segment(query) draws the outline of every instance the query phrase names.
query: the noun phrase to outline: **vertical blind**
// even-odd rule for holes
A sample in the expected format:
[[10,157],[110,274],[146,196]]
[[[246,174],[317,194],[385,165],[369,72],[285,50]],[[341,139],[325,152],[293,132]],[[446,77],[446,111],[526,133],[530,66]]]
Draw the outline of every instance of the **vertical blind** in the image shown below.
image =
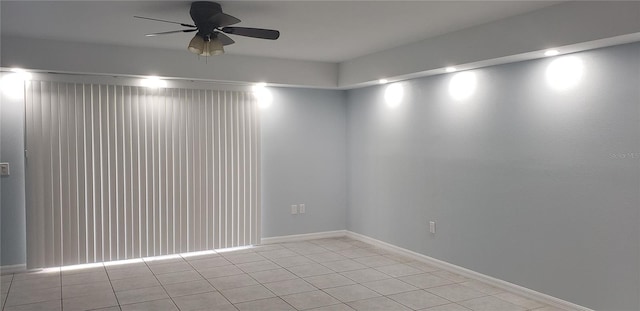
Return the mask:
[[255,100],[248,92],[183,89],[153,89],[131,86],[86,84],[43,81],[29,81],[25,84],[27,167],[27,267],[34,268],[109,261],[256,244],[260,237],[260,149],[259,120]]

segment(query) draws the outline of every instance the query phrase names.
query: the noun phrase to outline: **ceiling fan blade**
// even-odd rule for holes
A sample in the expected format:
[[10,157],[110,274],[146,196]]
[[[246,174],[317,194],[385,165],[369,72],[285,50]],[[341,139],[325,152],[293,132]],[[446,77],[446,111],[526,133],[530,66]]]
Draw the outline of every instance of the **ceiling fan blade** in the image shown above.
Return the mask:
[[179,30],[163,32],[147,34],[144,36],[151,37],[162,35],[177,33],[181,33],[194,32],[198,30],[196,29],[188,29],[184,30]]
[[220,12],[208,18],[210,19],[208,20],[213,23],[219,27],[223,27],[232,25],[241,22],[241,20],[237,18],[227,14]]
[[217,37],[221,42],[223,46],[231,45],[232,44],[236,42],[228,36],[223,33],[219,32],[215,32]]
[[152,18],[139,16],[134,16],[134,18],[144,19],[149,20],[158,21],[167,23],[171,23],[180,25],[185,27],[196,28],[196,26],[194,25],[177,22],[164,20]]
[[237,27],[225,27],[220,30],[228,34],[238,35],[243,36],[257,38],[275,40],[279,38],[280,32],[276,30],[264,29],[257,28]]

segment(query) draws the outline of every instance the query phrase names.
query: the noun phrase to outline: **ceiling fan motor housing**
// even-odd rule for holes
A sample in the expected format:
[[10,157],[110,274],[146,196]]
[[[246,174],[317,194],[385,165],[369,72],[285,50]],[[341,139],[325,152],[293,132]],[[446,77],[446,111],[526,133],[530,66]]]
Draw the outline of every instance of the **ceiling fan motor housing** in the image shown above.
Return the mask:
[[197,1],[192,3],[190,11],[190,15],[198,29],[198,34],[205,39],[213,33],[216,28],[220,27],[216,21],[215,16],[223,12],[220,4],[214,2],[202,1]]

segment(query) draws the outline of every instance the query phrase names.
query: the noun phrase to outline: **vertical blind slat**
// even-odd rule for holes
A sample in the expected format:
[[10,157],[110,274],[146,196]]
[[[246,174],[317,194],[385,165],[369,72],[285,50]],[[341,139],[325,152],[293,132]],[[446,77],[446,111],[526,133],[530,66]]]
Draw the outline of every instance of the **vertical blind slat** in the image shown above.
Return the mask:
[[72,197],[71,190],[76,187],[73,183],[72,172],[72,165],[70,161],[70,147],[71,143],[74,139],[73,133],[70,129],[73,125],[72,119],[68,116],[73,113],[73,107],[72,98],[69,96],[68,85],[64,84],[59,88],[60,100],[61,103],[67,103],[61,105],[61,116],[60,120],[61,124],[60,132],[61,138],[61,147],[60,151],[61,157],[61,173],[60,177],[61,185],[61,198],[62,216],[61,220],[62,236],[62,263],[66,264],[77,261],[75,252],[76,248],[72,241],[72,222],[74,207],[71,198]]
[[86,227],[86,207],[85,198],[86,194],[85,181],[83,174],[86,171],[84,158],[85,150],[84,109],[84,89],[83,85],[74,85],[75,97],[75,116],[76,120],[75,124],[76,140],[75,158],[76,164],[76,175],[77,187],[76,191],[77,195],[76,199],[77,217],[78,217],[75,230],[77,235],[78,258],[78,262],[86,262],[86,236],[83,231]]
[[[179,183],[180,187],[179,193],[180,197],[180,203],[177,209],[180,213],[180,241],[178,245],[180,247],[179,252],[186,252],[188,244],[188,233],[187,229],[188,221],[188,171],[187,130],[187,111],[180,109],[180,161],[179,159],[180,169],[179,175],[180,181]],[[180,104],[186,107],[188,106],[187,93],[186,91],[181,91],[181,100]]]
[[168,202],[170,202],[169,212],[171,219],[168,223],[168,229],[169,235],[168,244],[168,253],[175,253],[175,237],[176,233],[175,229],[176,215],[175,211],[176,201],[176,185],[175,181],[176,167],[175,162],[176,158],[175,137],[177,131],[176,128],[176,112],[175,103],[177,100],[175,90],[171,90],[171,93],[169,106],[170,132],[170,146],[168,158],[169,158],[169,172],[168,179],[170,191],[168,193]]
[[191,128],[192,132],[191,137],[193,154],[192,169],[193,201],[191,205],[194,207],[191,226],[192,230],[193,238],[192,246],[190,250],[196,250],[200,248],[201,237],[199,233],[201,229],[200,226],[200,213],[201,209],[199,197],[200,197],[200,187],[199,178],[200,174],[199,165],[199,156],[200,144],[198,143],[200,137],[198,129],[199,125],[199,113],[200,92],[198,91],[192,90],[193,97],[192,102],[193,102],[192,117],[192,124]]
[[[43,204],[44,212],[44,220],[45,230],[52,233],[54,229],[53,226],[54,216],[52,204],[54,200],[52,190],[53,185],[52,174],[53,165],[52,146],[53,136],[52,129],[54,128],[52,124],[52,108],[50,87],[50,83],[43,83],[43,88],[45,96],[42,97],[43,116],[42,114],[43,124],[42,129],[44,138],[43,143],[44,162],[42,167],[44,171],[44,200]],[[54,252],[54,236],[51,234],[45,237],[45,265],[54,265],[52,258],[51,258]]]
[[106,177],[104,173],[103,166],[104,149],[103,145],[104,141],[103,136],[105,122],[102,120],[107,114],[103,111],[102,88],[98,85],[94,85],[94,100],[93,105],[95,106],[94,125],[98,125],[94,130],[94,135],[95,139],[94,144],[96,152],[93,153],[94,157],[94,183],[95,189],[94,196],[96,203],[94,215],[95,253],[96,261],[104,261],[104,251],[103,234],[107,233],[103,220],[105,220],[104,215],[105,204],[104,203],[104,186],[106,182]]
[[117,258],[122,259],[126,258],[126,228],[127,224],[126,219],[126,185],[127,179],[124,174],[125,168],[124,154],[126,153],[125,144],[125,137],[127,137],[125,133],[124,112],[124,88],[121,86],[116,86],[114,96],[116,99],[116,144],[116,168],[117,203],[116,207],[117,211],[117,229],[118,233],[117,248]]
[[108,187],[109,199],[108,203],[109,207],[109,236],[107,244],[109,245],[109,260],[117,260],[117,250],[118,248],[117,243],[119,238],[118,225],[118,208],[117,199],[118,195],[116,169],[118,165],[116,155],[117,146],[116,141],[116,130],[115,121],[117,113],[117,99],[115,96],[115,86],[107,86],[107,105],[108,129],[107,133],[108,139],[107,143],[108,153],[108,173],[109,179]]
[[222,216],[223,218],[222,209],[222,176],[223,172],[222,168],[221,141],[222,133],[221,108],[220,99],[221,94],[217,91],[216,98],[216,109],[217,113],[215,117],[216,123],[215,131],[216,143],[215,141],[216,150],[215,154],[216,158],[215,162],[216,166],[214,169],[217,186],[216,198],[217,206],[214,211],[217,221],[217,241],[216,248],[222,248]]
[[84,86],[85,105],[84,103],[85,117],[85,137],[86,141],[85,150],[85,189],[86,197],[85,204],[87,213],[85,218],[86,224],[86,258],[87,262],[96,262],[94,246],[95,236],[95,217],[94,213],[96,205],[95,196],[95,187],[94,183],[95,169],[94,156],[95,152],[94,139],[94,132],[93,113],[94,109],[93,100],[93,85]]
[[158,123],[157,116],[158,106],[157,98],[158,90],[155,90],[151,95],[151,114],[150,112],[151,120],[151,172],[150,176],[151,190],[151,197],[152,223],[153,223],[151,232],[153,237],[151,240],[151,244],[153,247],[152,256],[159,255],[159,211],[158,213],[159,205],[157,184],[158,186],[158,163],[159,159],[157,151],[158,145],[157,141],[158,137]]
[[[258,160],[260,157],[259,142],[260,144],[260,137],[254,135],[249,145],[252,150],[252,159],[250,167],[252,176],[253,176],[251,186],[252,206],[251,211],[256,215],[252,215],[251,219],[254,223],[251,227],[253,231],[252,237],[255,239],[253,243],[260,243],[260,195],[257,187],[260,181],[258,174],[260,169],[258,166]],[[255,133],[259,123],[256,113],[257,105],[256,101],[252,99],[251,103],[252,109],[250,115],[252,120],[250,128]]]
[[[205,156],[205,169],[204,167],[205,175],[205,184],[204,182],[205,196],[204,203],[206,207],[208,207],[211,201],[210,199],[212,191],[209,189],[210,167],[211,160],[210,159],[210,150],[212,143],[210,142],[209,127],[210,122],[208,117],[211,105],[210,100],[210,92],[205,92],[204,105],[203,119],[205,120],[204,126]],[[210,217],[211,213],[209,213],[210,208],[206,208],[205,213],[206,213],[205,230],[205,248],[211,250],[212,246],[210,242],[210,234],[211,230],[210,225]]]
[[140,148],[141,142],[139,141],[140,133],[140,96],[139,91],[136,87],[132,93],[131,121],[132,133],[132,181],[130,189],[132,190],[132,204],[131,208],[132,214],[132,234],[131,238],[133,257],[142,257],[140,242],[141,237],[140,228],[140,217],[141,197],[140,192],[141,188],[140,175]]
[[131,136],[131,104],[130,87],[123,87],[123,134],[122,140],[123,142],[123,152],[122,156],[123,162],[123,173],[122,177],[123,181],[123,211],[124,223],[122,224],[124,228],[124,258],[131,258],[132,250],[132,245],[131,241],[132,235],[132,214],[129,212],[133,206],[132,201],[132,173],[131,169],[132,165],[131,160],[133,159],[132,155]]
[[231,203],[228,200],[228,192],[230,188],[228,181],[228,132],[228,125],[227,92],[224,92],[223,111],[223,117],[222,136],[223,140],[222,145],[223,160],[222,164],[223,166],[221,174],[221,180],[220,184],[224,187],[221,191],[223,201],[221,207],[221,228],[222,242],[220,247],[224,248],[228,247],[228,219],[229,219],[227,206]]

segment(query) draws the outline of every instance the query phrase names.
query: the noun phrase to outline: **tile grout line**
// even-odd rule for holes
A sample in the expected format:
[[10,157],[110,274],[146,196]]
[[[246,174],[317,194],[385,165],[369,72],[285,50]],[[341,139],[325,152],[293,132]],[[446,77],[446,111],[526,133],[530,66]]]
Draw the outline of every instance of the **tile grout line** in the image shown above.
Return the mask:
[[[323,290],[308,282],[302,277],[285,267],[277,263],[272,261],[272,259],[267,258],[267,259],[283,269],[288,272],[293,274],[298,278],[307,283],[316,289],[326,294],[335,299],[335,298],[327,293]],[[281,258],[299,256],[301,256],[310,260],[317,264],[325,266],[320,263],[304,255],[297,252],[293,249],[287,247],[281,244],[275,244],[295,253],[297,255],[278,257]],[[277,295],[277,297],[284,301],[289,305],[295,310],[299,310],[284,299]],[[324,249],[325,251],[331,251],[319,245],[312,243],[313,244]],[[303,266],[301,265],[290,266],[289,268],[300,266]],[[295,293],[290,295],[300,294],[305,292]],[[326,275],[325,273],[320,275]],[[326,267],[327,268],[331,270],[330,268]]]
[[[304,255],[297,252],[293,249],[287,247],[283,245],[279,245],[295,253],[300,256],[302,256],[314,262],[315,263],[328,269],[333,272],[329,273],[316,275],[307,276],[309,277],[326,275],[336,273],[341,275],[341,273],[337,272],[317,261]],[[329,306],[341,304],[345,304],[350,308],[352,307],[341,301],[336,297],[332,296],[329,292],[324,291],[329,288],[321,289],[310,283],[309,284],[315,288],[319,291],[338,301],[338,303],[326,305]],[[274,262],[277,265],[281,267],[288,272],[293,274],[300,279],[308,283],[303,277],[301,277],[294,272],[290,271],[289,269],[282,266]],[[315,245],[322,248],[328,252],[337,253],[313,242],[309,242]],[[288,303],[287,301],[283,299],[278,296],[279,298]],[[293,267],[302,266],[300,265],[292,266]],[[332,288],[341,287],[337,286],[335,287],[329,287]],[[333,260],[338,262],[340,260]],[[354,280],[350,279],[350,280],[355,282]],[[296,308],[292,306],[296,311]],[[293,257],[292,255],[288,257]],[[326,262],[331,262],[330,260]],[[305,293],[304,291],[300,293]],[[298,292],[294,294],[299,294]]]
[[[228,302],[235,308],[235,305],[225,296],[212,284],[211,284],[209,280],[202,275],[192,264],[181,255],[180,254],[180,258],[184,261],[209,284]],[[167,291],[167,294],[176,306],[179,310],[179,308],[169,293]],[[220,257],[225,258],[217,252],[215,252],[216,255],[217,253]],[[161,282],[161,287],[162,285],[164,290],[164,286]],[[186,296],[190,296],[188,295],[183,295]],[[198,294],[193,294],[196,295]]]
[[[341,287],[346,286],[359,285],[371,290],[377,294],[381,295],[377,297],[384,297],[393,301],[394,300],[367,287],[362,283],[342,274],[342,272],[354,271],[359,270],[372,269],[390,277],[390,279],[397,279],[394,277],[367,265],[359,262],[354,259],[359,258],[378,256],[379,254],[374,255],[352,258],[346,258],[359,263],[367,268],[338,272],[326,266],[321,263],[316,261],[320,265],[324,266],[336,273],[356,283],[355,284],[339,286],[331,287],[319,290],[340,302],[336,304],[343,304],[348,306],[348,307],[353,309],[348,303],[342,301],[336,297],[325,291],[327,289]],[[360,299],[350,302],[353,302],[370,299],[375,297]],[[337,254],[337,251],[334,251],[327,249],[329,251]],[[401,303],[396,301],[398,303],[406,307],[411,308]],[[362,249],[353,245],[352,246],[358,249]],[[310,259],[314,261],[316,260],[310,258]],[[333,261],[339,261],[338,259]],[[329,262],[334,262],[332,261],[326,261]],[[321,245],[317,245],[321,247]]]
[[114,287],[112,283],[111,278],[109,275],[108,271],[103,263],[102,267],[103,267],[109,281],[109,283],[111,287],[115,298],[119,309],[121,310],[122,309]]
[[[290,273],[291,273],[301,280],[307,283],[313,287],[319,290],[316,286],[307,282],[301,277],[276,262],[269,258],[263,257],[264,258],[278,266],[284,270]],[[293,308],[293,310],[299,310],[296,308],[283,298],[272,291],[262,283],[259,283],[262,285],[274,294],[279,299],[285,302],[285,303]],[[297,255],[280,257],[281,258],[298,256],[302,256],[306,258],[307,257],[303,255],[298,253],[291,249],[287,248],[287,247],[280,244],[276,244],[286,249],[295,253]],[[265,271],[270,271],[268,270],[262,270]],[[241,269],[243,272],[245,271]],[[276,282],[272,282],[270,283],[274,283]],[[259,272],[261,271],[256,271]],[[275,281],[278,282],[280,281]]]
[[[341,301],[339,298],[332,295],[324,290],[346,286],[359,285],[368,288],[359,282],[347,276],[342,274],[342,272],[337,272],[321,263],[316,261],[319,264],[326,267],[335,273],[344,277],[356,283],[355,284],[338,286],[321,289],[320,290],[324,293],[338,301],[335,305],[339,304],[343,304],[352,309],[354,309],[346,302]],[[366,267],[362,269],[350,270],[351,271],[370,269],[377,270],[377,269],[361,263],[354,259],[345,257],[349,260],[351,260],[359,263]],[[358,258],[371,257],[378,255],[378,254],[374,255],[361,257]],[[384,272],[378,271],[392,278],[394,278]],[[353,301],[352,302],[369,299],[371,298],[364,298],[366,299],[361,299]],[[337,251],[333,251],[326,248],[329,251],[337,254]],[[312,243],[324,248],[323,246],[312,242]],[[339,260],[326,261],[328,262],[339,261]],[[358,246],[354,248],[360,249]],[[385,297],[382,294],[381,297]],[[309,258],[312,260],[314,259]],[[342,271],[347,272],[349,271]]]
[[[460,282],[454,282],[450,284],[445,284],[431,287],[427,288],[418,288],[418,290],[422,290],[441,298],[446,300],[451,303],[465,307],[459,303],[462,302],[481,298],[492,297],[515,306],[523,308],[528,311],[535,310],[536,308],[532,309],[507,301],[495,296],[498,294],[489,294],[472,288],[461,284],[468,281],[462,281]],[[430,288],[435,288],[440,287],[449,286],[452,285],[459,285],[476,291],[482,294],[482,296],[457,301],[453,301],[436,293],[429,291]],[[392,277],[392,278],[407,284],[409,284],[396,277]],[[393,294],[389,295],[381,295],[395,301],[393,298],[387,296],[395,295]],[[363,283],[358,283],[360,284],[366,287]],[[538,307],[543,309],[544,307]],[[401,304],[401,302],[396,301]],[[427,272],[425,273],[432,274]],[[375,270],[379,270],[374,268]]]
[[3,304],[1,310],[4,310],[8,300],[10,291],[11,291],[12,286],[15,276],[15,274],[11,274],[11,279],[9,283],[9,288],[8,288],[4,303]]
[[[289,250],[314,262],[315,263],[328,269],[332,272],[330,273],[306,276],[308,277],[319,276],[331,274],[336,273],[342,276],[342,274],[324,265],[324,264],[306,256],[306,255],[298,253],[295,249],[288,248],[282,244],[281,246]],[[350,308],[352,308],[345,303],[341,301],[336,297],[332,296],[329,292],[324,291],[329,288],[321,289],[312,284],[309,284],[323,293],[336,300],[338,303],[327,305],[329,306],[333,305],[344,304]],[[337,252],[326,248],[321,245],[309,241],[314,245],[318,247],[322,248],[328,252],[337,253]],[[304,279],[288,269],[284,267],[282,268],[286,270],[295,275],[301,279],[306,282]],[[326,261],[327,262],[339,261],[342,259]],[[329,287],[332,288],[341,287],[337,286],[335,287]],[[308,255],[314,255],[313,254],[306,254]],[[297,267],[298,265],[291,267]],[[355,282],[354,280],[350,279],[350,280]],[[350,260],[352,259],[345,257]],[[360,283],[355,283],[358,284]]]
[[[267,261],[268,261],[281,268],[263,270],[259,271],[254,271],[253,273],[265,271],[270,271],[280,269],[282,269],[296,276],[297,279],[301,279],[302,281],[307,282],[303,278],[299,276],[285,267],[273,261],[273,260],[278,258],[269,258],[259,254],[259,252],[255,251],[252,252],[262,257]],[[278,298],[282,300],[289,305],[295,309],[297,309],[291,305],[279,295],[270,290],[268,287],[264,286],[264,284],[280,282],[285,280],[263,283],[260,282],[252,276],[251,277],[250,272],[247,272],[240,268],[234,263],[232,262],[234,266],[242,271],[247,275],[253,279],[260,285],[264,287],[268,290]],[[277,257],[280,258],[284,258],[288,257],[301,256],[313,261],[315,263],[324,266],[321,263],[309,258],[304,255],[299,253],[292,249],[280,244],[273,244],[283,247],[283,249],[291,251],[297,255]],[[321,291],[326,294],[332,297],[334,297],[327,293],[323,290],[318,288],[312,284],[309,284],[317,290]],[[324,249],[327,252],[331,252],[336,253],[332,251],[314,243],[313,244]],[[247,302],[256,301],[262,299],[251,300],[242,302],[242,303]],[[338,273],[332,270],[332,272],[327,274]],[[256,260],[252,262],[257,262]],[[300,266],[299,264],[295,266]],[[327,268],[331,270],[328,266]],[[293,295],[299,293],[294,293]]]
[[[298,310],[297,309],[288,303],[288,302],[272,291],[262,283],[260,282],[252,276],[250,274],[239,267],[234,263],[230,261],[234,267],[238,268],[238,269],[258,283],[258,284],[266,289],[270,292],[277,298],[283,301],[288,305],[292,307],[294,310]],[[258,254],[258,252],[254,251],[253,253],[257,254],[258,255],[268,261],[273,263],[282,268],[281,266],[274,262],[270,259]],[[254,300],[239,302],[240,303],[250,302],[260,300],[262,299],[256,299]],[[277,269],[272,269],[268,270],[262,270],[264,271],[268,271],[275,270]],[[222,296],[226,298],[226,296],[225,296],[221,293]],[[232,304],[235,308],[235,304],[232,303]],[[211,285],[215,288],[215,287],[212,283]],[[224,259],[224,255],[220,255],[223,257]],[[210,283],[208,279],[206,279],[209,283]],[[268,298],[263,298],[266,299],[270,299]],[[229,260],[227,259],[225,258],[225,260]],[[257,271],[255,272],[259,272],[261,271]]]
[[[162,284],[159,280],[157,276],[153,271],[148,264],[146,260],[142,259],[142,261],[149,270],[160,285],[160,286],[176,308],[176,309],[180,310],[176,303],[175,302],[166,290]],[[162,297],[161,299],[149,300],[150,301],[137,302],[139,303],[143,303],[151,301],[154,301],[163,299]],[[131,304],[135,304],[137,303],[133,303]],[[121,305],[120,308],[122,309]],[[182,256],[179,257],[182,258]]]

